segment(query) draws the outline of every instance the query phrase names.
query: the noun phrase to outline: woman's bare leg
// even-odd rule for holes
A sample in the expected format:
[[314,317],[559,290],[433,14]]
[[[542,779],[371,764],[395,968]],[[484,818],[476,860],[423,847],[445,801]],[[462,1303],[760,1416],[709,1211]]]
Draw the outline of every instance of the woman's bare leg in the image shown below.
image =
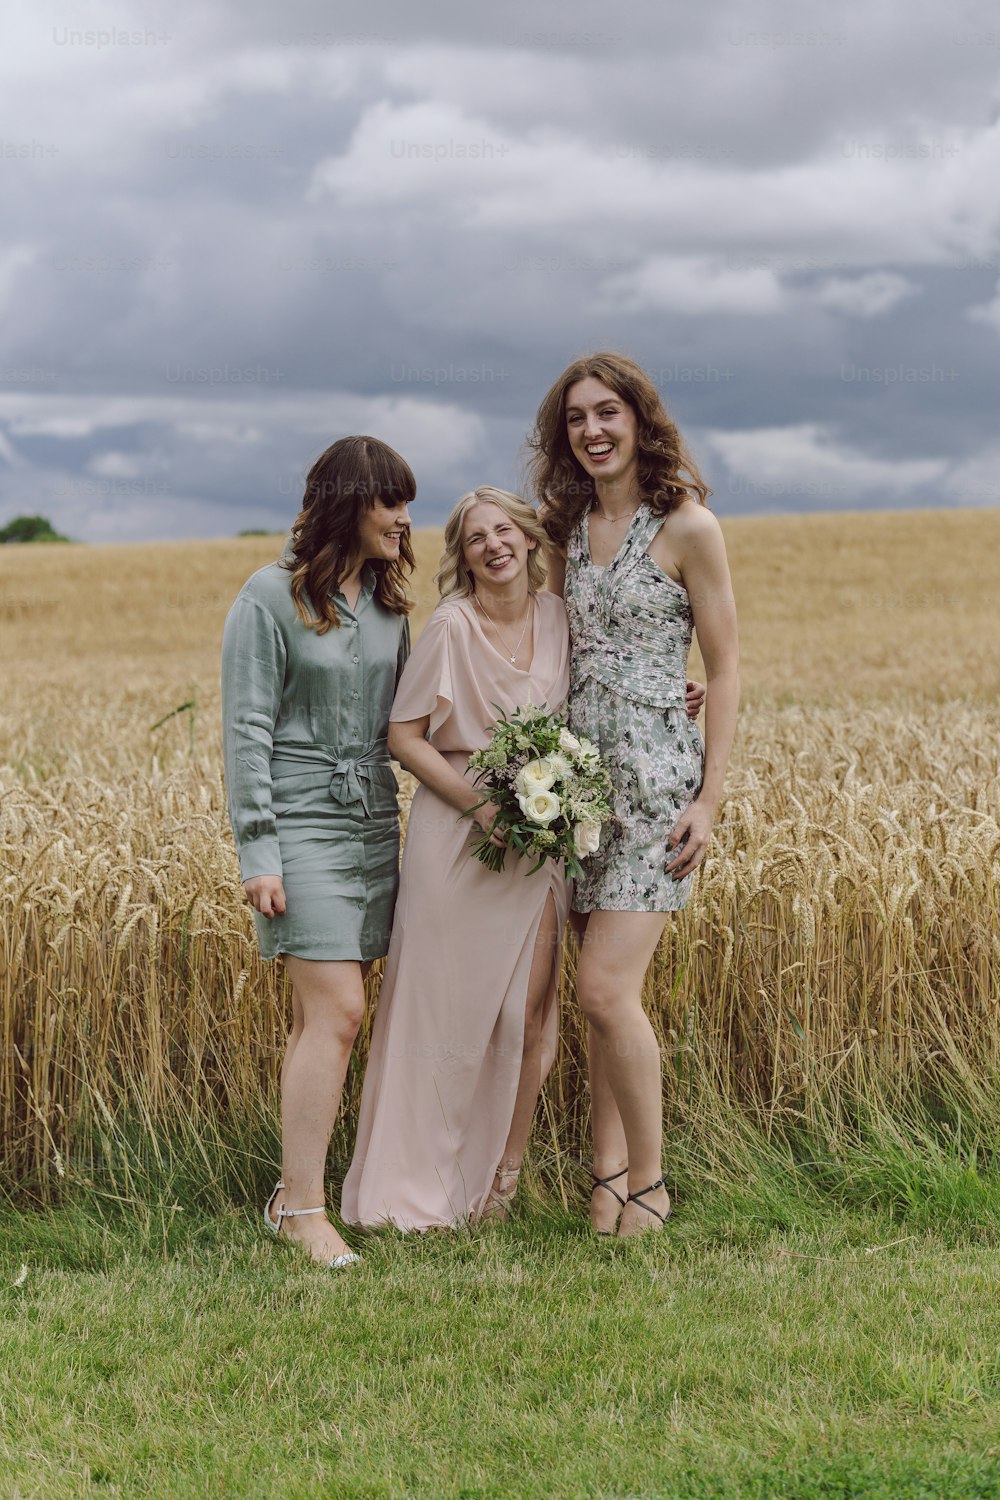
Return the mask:
[[[664,913],[598,912],[590,913],[578,961],[577,987],[580,1004],[591,1026],[592,1056],[597,1055],[599,1100],[595,1122],[595,1161],[608,1168],[597,1175],[606,1176],[621,1162],[603,1155],[616,1137],[616,1126],[602,1090],[606,1089],[617,1112],[625,1140],[628,1165],[628,1192],[638,1192],[661,1176],[662,1130],[662,1088],[660,1051],[655,1034],[642,1005],[642,984],[667,919]],[[626,1204],[618,1233],[624,1237],[655,1226],[656,1220],[639,1204]],[[664,1188],[643,1198],[650,1207],[665,1213],[669,1200]],[[598,1131],[602,1156],[598,1158]]]
[[[301,1036],[304,1025],[304,1017],[301,1005],[293,985],[292,990],[292,1000],[293,1016],[292,1027],[287,1039],[282,1065],[280,1079],[282,1092],[284,1093],[286,1073],[290,1060]],[[362,981],[365,982],[372,966],[372,961],[367,961],[360,964]],[[282,961],[286,955],[281,955]]]
[[287,1039],[280,1075],[281,1091],[282,1097],[286,1089],[286,1083],[290,1062],[302,1033],[304,1026],[304,1016],[301,1004],[293,986],[292,991],[292,1006],[293,1014],[292,1027]]
[[[356,962],[312,961],[285,955],[285,961],[293,989],[293,1028],[282,1070],[282,1178],[286,1187],[276,1202],[290,1209],[318,1207],[324,1203],[324,1175],[327,1152],[339,1108],[348,1062],[364,1013],[364,987],[361,966]],[[282,1234],[301,1243],[317,1261],[325,1262],[347,1251],[347,1245],[325,1214],[289,1218],[282,1223]],[[295,1025],[301,1012],[302,1027]]]
[[[589,1084],[591,1100],[592,1172],[594,1176],[613,1179],[611,1186],[623,1200],[626,1196],[627,1178],[623,1174],[627,1164],[627,1146],[623,1124],[606,1076],[601,1052],[596,1043],[593,1029],[588,1023],[586,1027]],[[599,1233],[608,1233],[614,1230],[621,1207],[610,1191],[595,1187],[591,1192],[590,1219],[592,1228]],[[590,914],[572,911],[570,915],[570,926],[576,942],[578,960]]]
[[522,1164],[541,1086],[541,1046],[545,1004],[551,987],[553,966],[558,962],[557,942],[560,936],[553,896],[549,893],[536,939],[526,998],[524,1040],[520,1075],[510,1129],[498,1172],[519,1170]]
[[[595,1177],[613,1180],[610,1185],[622,1200],[626,1197],[627,1185],[628,1148],[624,1125],[607,1076],[602,1048],[598,1045],[593,1025],[587,1024],[588,1063],[591,1099],[592,1149],[592,1172]],[[597,1232],[608,1233],[614,1229],[621,1207],[610,1191],[598,1187],[591,1195],[590,1219],[592,1226]]]

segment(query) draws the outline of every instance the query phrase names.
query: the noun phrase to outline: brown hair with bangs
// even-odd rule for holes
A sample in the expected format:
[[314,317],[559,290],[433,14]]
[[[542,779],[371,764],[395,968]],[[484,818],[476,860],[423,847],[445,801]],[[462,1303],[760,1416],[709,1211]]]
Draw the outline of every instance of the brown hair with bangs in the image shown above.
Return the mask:
[[[416,492],[415,478],[407,462],[387,444],[371,436],[350,436],[337,440],[315,462],[308,473],[302,507],[292,527],[290,553],[281,564],[292,572],[291,591],[298,616],[308,628],[315,628],[320,635],[341,623],[332,596],[339,582],[351,572],[358,559],[358,524],[363,511],[371,509],[378,499],[388,506],[412,503]],[[400,540],[400,556],[397,560],[369,559],[376,576],[375,596],[389,611],[403,616],[413,607],[405,589],[405,581],[415,564],[408,530],[404,528]]]
[[704,505],[712,492],[704,482],[650,376],[627,356],[613,352],[600,352],[578,358],[564,370],[541,401],[528,445],[531,450],[530,477],[536,496],[544,506],[546,533],[557,546],[564,547],[577,523],[595,502],[595,485],[574,456],[567,436],[566,397],[571,385],[590,376],[598,379],[631,407],[637,419],[637,467],[640,499],[657,515],[666,515],[689,497]]

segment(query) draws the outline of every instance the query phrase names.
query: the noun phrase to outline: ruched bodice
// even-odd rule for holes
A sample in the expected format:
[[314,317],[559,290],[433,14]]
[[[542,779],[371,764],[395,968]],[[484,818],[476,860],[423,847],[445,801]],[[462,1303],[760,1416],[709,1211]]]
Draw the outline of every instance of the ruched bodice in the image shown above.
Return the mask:
[[635,701],[663,709],[684,707],[687,660],[692,639],[693,617],[687,591],[662,571],[646,550],[665,519],[642,505],[635,513],[615,560],[605,568],[594,567],[590,553],[586,513],[569,538],[565,599],[572,641],[571,696],[590,678]]

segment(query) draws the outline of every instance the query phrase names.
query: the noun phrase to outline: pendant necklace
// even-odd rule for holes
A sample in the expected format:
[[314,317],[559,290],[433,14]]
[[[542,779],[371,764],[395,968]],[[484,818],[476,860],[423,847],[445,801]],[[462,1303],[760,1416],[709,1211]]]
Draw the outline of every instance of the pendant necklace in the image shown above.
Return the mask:
[[[496,623],[485,608],[477,594],[473,591],[472,597],[492,626],[505,651],[510,652],[509,643],[505,640]],[[509,656],[510,664],[516,664],[516,655],[523,641],[531,611],[533,600],[529,592],[528,604],[521,632],[514,650]]]

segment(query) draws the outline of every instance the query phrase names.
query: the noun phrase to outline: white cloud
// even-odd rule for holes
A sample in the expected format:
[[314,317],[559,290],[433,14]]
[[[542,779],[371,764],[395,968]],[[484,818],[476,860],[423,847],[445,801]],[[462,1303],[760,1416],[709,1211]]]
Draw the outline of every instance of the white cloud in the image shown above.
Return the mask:
[[[351,393],[304,391],[235,399],[205,396],[62,396],[52,393],[0,393],[0,457],[7,452],[6,432],[50,442],[45,459],[0,472],[0,517],[25,510],[28,493],[33,507],[54,516],[65,533],[92,542],[116,535],[110,517],[120,507],[125,528],[120,537],[143,534],[129,528],[145,508],[149,536],[214,535],[233,530],[266,510],[276,525],[283,525],[309,464],[336,438],[351,432],[370,432],[397,448],[413,467],[432,514],[470,478],[480,483],[489,450],[488,425],[480,415],[434,397],[363,397]],[[77,453],[60,466],[59,441],[97,439],[113,429],[118,447],[94,453],[81,475]],[[200,490],[207,497],[202,512],[186,502]]]
[[236,412],[224,417],[206,417],[204,412],[197,417],[186,417],[176,421],[175,429],[178,436],[205,445],[222,443],[237,446],[258,446],[265,440],[265,429],[258,423],[249,421],[245,413]]
[[37,258],[37,250],[35,246],[25,243],[17,243],[0,250],[0,310],[4,309],[11,300],[14,294],[19,273],[23,269],[32,265]]
[[348,431],[372,431],[391,443],[406,444],[406,454],[431,452],[446,442],[456,458],[474,452],[484,433],[481,417],[453,404],[428,398],[379,396],[366,397],[343,391],[302,391],[237,399],[202,396],[72,396],[49,393],[0,393],[0,421],[15,435],[69,439],[87,438],[105,430],[157,424],[203,437],[241,444],[264,429],[296,431],[315,437],[329,434],[329,440]]
[[52,181],[113,176],[120,182],[123,171],[148,169],[150,152],[192,132],[233,144],[225,119],[227,106],[244,99],[262,101],[259,117],[248,134],[245,122],[235,133],[236,145],[268,139],[272,126],[267,111],[276,101],[296,97],[330,101],[342,98],[354,88],[365,67],[358,50],[276,46],[253,38],[245,14],[221,6],[171,11],[162,7],[124,7],[119,0],[90,0],[84,9],[70,0],[54,0],[42,10],[28,5],[8,7],[0,66],[0,84],[18,137],[56,145],[57,155],[45,168]]
[[473,204],[487,196],[497,179],[522,180],[525,147],[483,117],[465,114],[453,105],[432,101],[400,106],[381,101],[363,112],[344,155],[324,160],[313,171],[309,197],[314,201],[330,194],[347,204],[417,204],[431,208],[444,197],[456,203]]
[[965,506],[1000,506],[1000,446],[994,443],[950,470],[942,485],[943,494],[954,503]]
[[821,306],[861,319],[871,319],[887,313],[902,300],[920,293],[920,288],[911,280],[891,272],[877,271],[854,278],[832,277],[823,282],[816,290],[816,299]]
[[980,322],[1000,332],[1000,282],[998,282],[996,292],[993,298],[990,302],[974,306],[968,309],[966,315],[971,321]]
[[756,316],[773,314],[783,309],[786,301],[779,279],[770,268],[734,268],[712,258],[657,256],[647,260],[634,270],[607,278],[599,289],[599,300],[603,307],[630,312],[661,310],[691,315],[721,313]]
[[87,471],[99,477],[113,479],[137,478],[142,472],[142,460],[138,455],[114,451],[106,451],[91,458],[87,465]]
[[[623,233],[637,257],[661,255],[664,236],[669,233],[672,255],[732,253],[734,242],[785,258],[799,250],[860,267],[886,261],[941,264],[992,250],[1000,241],[1000,221],[992,188],[1000,163],[1000,124],[937,136],[930,127],[911,129],[914,140],[898,143],[898,150],[927,148],[931,156],[899,159],[870,153],[897,143],[843,138],[807,159],[745,167],[735,161],[671,155],[667,145],[609,157],[608,148],[547,125],[497,125],[486,113],[431,99],[401,105],[383,100],[362,112],[345,152],[316,166],[309,191],[313,202],[330,194],[342,208],[418,208],[444,225],[478,226],[498,231],[559,230],[576,246],[583,231],[591,251],[621,250]],[[877,287],[857,293],[854,304],[873,304]]]
[[892,460],[869,456],[839,439],[829,428],[818,423],[734,431],[708,430],[704,440],[721,458],[732,476],[751,490],[756,486],[771,494],[829,496],[842,508],[850,508],[852,495],[860,500],[885,493],[898,497],[940,480],[949,467],[947,458]]

